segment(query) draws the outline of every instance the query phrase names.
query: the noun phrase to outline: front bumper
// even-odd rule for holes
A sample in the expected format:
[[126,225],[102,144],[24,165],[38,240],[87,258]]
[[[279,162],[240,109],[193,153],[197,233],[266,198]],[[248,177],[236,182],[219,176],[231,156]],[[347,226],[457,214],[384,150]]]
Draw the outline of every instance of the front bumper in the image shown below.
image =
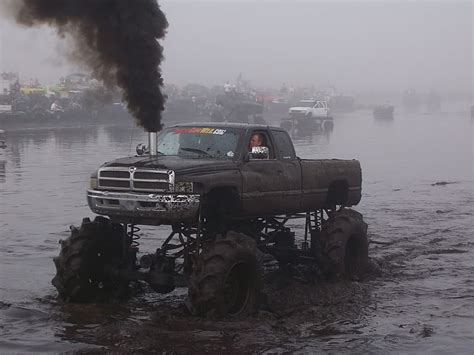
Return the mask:
[[200,204],[200,195],[196,194],[166,194],[118,192],[114,192],[98,190],[87,190],[87,198],[90,209],[95,213],[108,216],[113,220],[123,223],[150,224],[150,225],[171,224],[193,221],[197,218]]

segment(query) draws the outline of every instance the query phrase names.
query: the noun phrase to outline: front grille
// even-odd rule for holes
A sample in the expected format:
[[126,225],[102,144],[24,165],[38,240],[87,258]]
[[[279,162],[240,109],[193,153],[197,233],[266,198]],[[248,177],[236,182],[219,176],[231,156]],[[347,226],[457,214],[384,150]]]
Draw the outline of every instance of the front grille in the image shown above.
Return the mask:
[[164,182],[154,182],[136,181],[135,180],[134,185],[135,190],[140,190],[149,191],[147,190],[154,191],[168,191],[169,189],[169,184]]
[[152,192],[174,192],[174,172],[170,170],[163,170],[141,169],[132,167],[128,168],[116,167],[106,167],[100,169],[98,173],[98,188],[114,191],[129,191]]
[[148,172],[136,171],[134,174],[134,179],[142,179],[157,180],[155,179],[164,180],[168,180],[169,175],[165,172],[166,173],[152,172]]
[[101,171],[101,177],[118,178],[120,178],[129,179],[130,175],[130,172],[128,171],[110,171],[104,170],[106,171]]

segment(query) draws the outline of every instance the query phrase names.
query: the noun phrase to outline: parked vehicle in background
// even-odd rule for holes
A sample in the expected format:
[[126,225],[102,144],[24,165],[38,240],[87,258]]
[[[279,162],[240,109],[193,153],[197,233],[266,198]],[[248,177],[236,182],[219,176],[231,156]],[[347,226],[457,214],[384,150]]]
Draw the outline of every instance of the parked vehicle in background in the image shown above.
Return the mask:
[[329,114],[329,110],[327,101],[309,99],[311,100],[301,100],[298,106],[289,108],[289,116],[282,119],[280,127],[296,135],[303,135],[310,134],[316,131],[329,132],[333,130],[334,126],[333,118]]
[[300,101],[297,106],[289,108],[289,116],[299,117],[304,116],[308,118],[313,117],[329,117],[329,109],[327,101],[320,100],[306,99]]
[[373,111],[374,118],[377,119],[383,119],[390,120],[394,118],[394,106],[390,104],[386,103],[386,104],[376,106]]

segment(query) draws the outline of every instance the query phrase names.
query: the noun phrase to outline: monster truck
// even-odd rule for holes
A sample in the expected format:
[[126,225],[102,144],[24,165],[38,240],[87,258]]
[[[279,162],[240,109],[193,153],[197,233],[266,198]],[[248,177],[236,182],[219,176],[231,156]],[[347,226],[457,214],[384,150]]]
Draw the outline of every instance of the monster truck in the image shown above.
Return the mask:
[[300,134],[305,132],[320,131],[328,132],[333,130],[334,126],[333,118],[329,114],[329,109],[326,101],[309,99],[299,101],[299,106],[289,108],[289,116],[282,119],[280,126],[288,131],[297,132]]
[[[195,315],[242,316],[254,311],[258,305],[261,285],[262,262],[270,257],[273,263],[282,266],[305,264],[324,278],[361,278],[368,262],[367,227],[361,214],[350,208],[361,200],[361,167],[357,160],[301,159],[297,157],[289,134],[284,129],[262,125],[203,123],[173,126],[165,129],[158,135],[149,132],[149,145],[137,145],[137,155],[104,163],[91,177],[87,197],[90,209],[98,215],[93,221],[86,217],[79,228],[71,226],[71,235],[62,243],[59,256],[54,259],[57,272],[52,282],[63,300],[73,302],[99,301],[127,295],[129,282],[146,281],[156,292],[167,293],[181,285],[188,287],[188,307]],[[154,253],[141,255],[137,262],[139,225],[153,226],[170,225],[171,231]],[[249,148],[250,138],[258,132],[262,145]],[[291,230],[299,220],[302,227]]]

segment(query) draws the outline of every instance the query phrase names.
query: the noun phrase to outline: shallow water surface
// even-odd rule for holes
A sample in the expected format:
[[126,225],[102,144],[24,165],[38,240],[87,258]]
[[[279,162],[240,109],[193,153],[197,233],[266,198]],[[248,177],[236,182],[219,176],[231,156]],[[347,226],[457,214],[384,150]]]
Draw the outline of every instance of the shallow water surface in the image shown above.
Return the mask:
[[[158,295],[146,290],[124,304],[88,305],[63,304],[56,300],[56,292],[50,281],[55,272],[52,257],[59,253],[58,240],[67,238],[70,224],[78,225],[83,217],[92,215],[87,206],[85,195],[90,173],[105,161],[133,153],[135,145],[147,139],[141,130],[130,126],[104,127],[93,126],[57,129],[6,131],[7,147],[0,157],[0,315],[0,352],[54,352],[102,349],[122,351],[230,351],[268,353],[291,351],[314,352],[380,352],[385,350],[401,352],[471,352],[474,345],[474,287],[473,216],[474,196],[473,135],[474,125],[463,105],[437,114],[397,114],[392,122],[375,122],[370,111],[361,111],[336,117],[333,133],[294,139],[298,155],[305,158],[356,158],[361,161],[363,172],[363,199],[356,209],[363,213],[369,226],[370,254],[381,269],[362,282],[308,283],[282,273],[271,274],[266,285],[269,309],[263,310],[255,317],[239,321],[218,321],[197,319],[189,316],[181,305],[187,290],[179,289],[168,295]],[[147,252],[157,247],[168,231],[166,227],[143,228],[141,244]],[[297,234],[303,229],[297,225]]]

